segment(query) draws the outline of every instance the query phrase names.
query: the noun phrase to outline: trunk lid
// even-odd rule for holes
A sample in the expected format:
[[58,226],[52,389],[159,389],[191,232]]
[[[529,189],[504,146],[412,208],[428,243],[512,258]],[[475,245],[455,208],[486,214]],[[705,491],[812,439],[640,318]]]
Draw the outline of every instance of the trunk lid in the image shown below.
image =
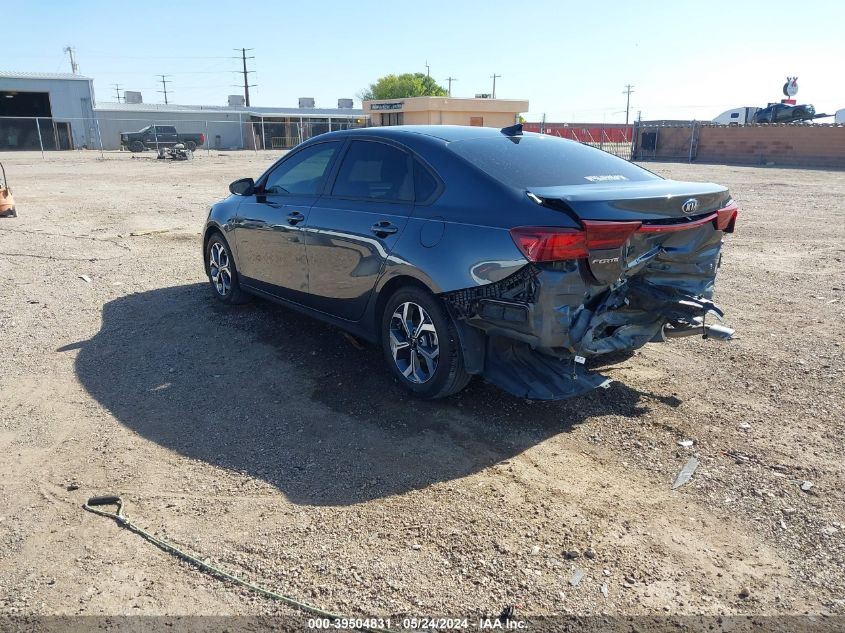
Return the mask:
[[[529,192],[547,202],[559,201],[564,203],[579,220],[625,221],[662,221],[701,215],[722,208],[730,198],[728,190],[723,186],[715,184],[661,180],[650,180],[635,182],[619,182],[534,188]],[[696,209],[686,212],[683,207],[691,198],[697,200]]]

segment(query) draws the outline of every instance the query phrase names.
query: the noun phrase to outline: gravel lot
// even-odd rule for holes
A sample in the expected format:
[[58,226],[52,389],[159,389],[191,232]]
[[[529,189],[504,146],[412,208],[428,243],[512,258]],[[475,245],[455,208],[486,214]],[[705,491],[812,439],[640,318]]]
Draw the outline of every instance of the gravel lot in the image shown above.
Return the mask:
[[[230,310],[216,304],[203,277],[198,236],[209,203],[226,194],[230,180],[260,173],[278,153],[200,153],[192,162],[172,163],[120,153],[2,154],[21,216],[0,222],[0,258],[7,278],[0,291],[0,614],[289,614],[287,608],[209,577],[79,506],[92,494],[120,493],[133,520],[185,548],[267,586],[352,615],[498,613],[504,604],[517,604],[521,614],[845,614],[845,412],[845,172],[670,164],[648,166],[666,177],[726,183],[742,207],[737,233],[727,239],[716,298],[740,336],[727,344],[693,338],[648,347],[604,370],[617,381],[609,388],[561,404],[520,401],[477,380],[461,395],[434,404],[412,400],[391,380],[376,348],[358,349],[337,330],[263,301]],[[690,483],[672,492],[672,481],[691,455],[701,463]],[[569,580],[578,569],[586,574],[576,587]]]

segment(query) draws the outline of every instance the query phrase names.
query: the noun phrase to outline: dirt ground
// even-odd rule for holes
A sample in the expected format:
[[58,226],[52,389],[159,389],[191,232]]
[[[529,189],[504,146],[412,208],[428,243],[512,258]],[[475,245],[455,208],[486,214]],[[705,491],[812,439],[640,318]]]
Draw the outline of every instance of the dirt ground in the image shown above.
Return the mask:
[[[845,614],[845,364],[845,172],[673,164],[648,166],[666,177],[726,183],[742,207],[737,232],[727,238],[716,297],[739,336],[726,344],[694,338],[648,347],[604,370],[615,381],[610,388],[562,403],[523,402],[477,380],[462,394],[434,403],[412,400],[389,377],[377,348],[356,349],[338,330],[264,301],[229,310],[215,303],[203,275],[198,234],[210,202],[225,195],[230,180],[261,173],[277,153],[201,153],[191,162],[173,164],[123,153],[2,154],[21,217],[0,222],[0,261],[5,272],[0,297],[0,614],[289,614],[289,609],[199,572],[110,521],[81,510],[90,495],[119,492],[135,522],[249,579],[331,610],[357,615],[464,615],[497,612],[513,603],[521,614]],[[691,455],[701,460],[691,482],[673,492],[672,481]],[[586,573],[576,587],[570,581],[578,569]]]

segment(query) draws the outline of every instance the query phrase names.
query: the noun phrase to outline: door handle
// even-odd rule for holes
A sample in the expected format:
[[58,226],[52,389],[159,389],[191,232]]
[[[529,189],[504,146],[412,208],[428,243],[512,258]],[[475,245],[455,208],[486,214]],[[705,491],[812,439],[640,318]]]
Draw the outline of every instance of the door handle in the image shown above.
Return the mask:
[[399,229],[394,225],[388,221],[380,221],[372,226],[370,230],[378,237],[383,238],[389,235],[397,233]]
[[288,214],[287,220],[290,225],[294,226],[306,219],[305,216],[299,212],[295,211]]

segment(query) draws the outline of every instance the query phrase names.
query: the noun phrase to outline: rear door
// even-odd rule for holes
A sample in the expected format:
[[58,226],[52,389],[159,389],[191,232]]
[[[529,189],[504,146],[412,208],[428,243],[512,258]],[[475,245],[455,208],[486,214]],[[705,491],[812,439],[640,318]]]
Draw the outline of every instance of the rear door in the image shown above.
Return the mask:
[[158,143],[162,145],[174,145],[179,141],[175,126],[155,126]]
[[323,187],[337,153],[342,143],[337,141],[312,144],[292,154],[273,169],[259,184],[259,189],[255,195],[246,197],[239,207],[235,223],[235,238],[239,270],[245,284],[284,298],[302,303],[308,290],[308,275],[303,230],[311,208]]
[[407,151],[396,145],[378,140],[352,140],[339,164],[332,186],[314,205],[307,221],[307,254],[309,273],[309,302],[312,307],[347,320],[358,320],[363,314],[368,300],[386,258],[396,243],[412,212],[414,203],[413,158]]

